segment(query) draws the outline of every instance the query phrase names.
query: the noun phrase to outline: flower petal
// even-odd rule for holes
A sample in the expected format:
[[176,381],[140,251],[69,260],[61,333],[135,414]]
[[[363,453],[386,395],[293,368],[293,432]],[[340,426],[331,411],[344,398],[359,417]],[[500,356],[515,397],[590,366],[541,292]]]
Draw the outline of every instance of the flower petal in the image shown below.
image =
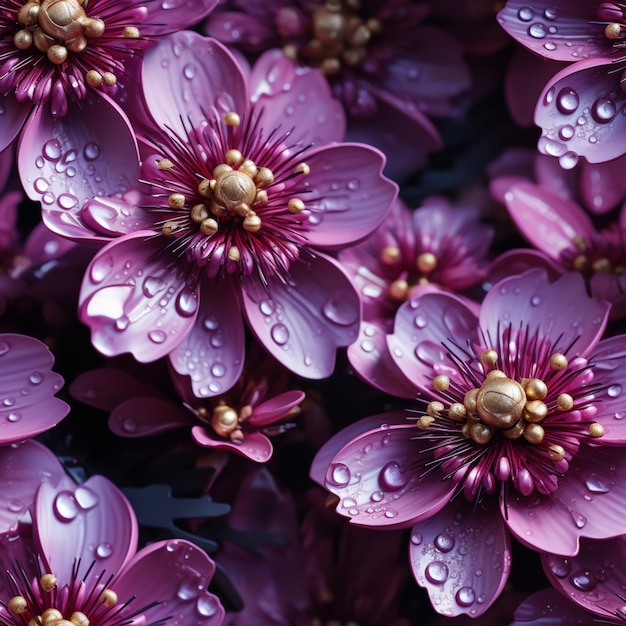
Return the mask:
[[559,158],[567,168],[579,155],[593,163],[608,161],[621,156],[626,152],[626,148],[620,139],[626,131],[626,116],[619,114],[626,104],[626,95],[620,85],[621,73],[616,71],[610,59],[590,59],[586,61],[580,61],[557,73],[548,83],[539,98],[535,112],[535,123],[544,130],[538,144],[540,152]]
[[564,251],[575,249],[574,239],[581,237],[585,240],[596,231],[587,214],[575,203],[558,195],[549,189],[528,182],[515,184],[504,194],[505,202],[510,214],[521,233],[531,244],[554,259],[559,260]]
[[386,157],[381,152],[363,144],[342,144],[317,148],[306,154],[305,160],[310,165],[311,173],[303,179],[302,185],[305,192],[303,198],[306,208],[310,212],[309,225],[311,229],[307,234],[308,245],[330,249],[359,241],[373,232],[386,218],[398,192],[397,185],[382,175]]
[[189,376],[194,396],[199,397],[210,397],[227,391],[236,383],[242,373],[245,351],[245,331],[240,303],[235,289],[231,283],[227,281],[217,284],[209,280],[202,280],[200,287],[200,311],[191,330],[169,355],[169,363],[180,376]]
[[568,0],[508,0],[498,14],[498,21],[503,29],[517,41],[538,55],[546,58],[570,62],[589,57],[604,55],[610,48],[610,44],[604,35],[604,25],[598,18],[596,4],[584,2],[572,2]]
[[0,152],[3,152],[13,141],[25,124],[32,109],[32,104],[30,101],[26,102],[18,102],[12,94],[7,96],[3,94],[2,99],[2,122],[0,125]]
[[188,125],[198,128],[208,115],[212,118],[214,109],[220,117],[229,112],[237,112],[241,117],[248,109],[248,95],[246,82],[239,66],[232,54],[220,43],[191,31],[180,31],[164,38],[146,53],[142,67],[142,81],[144,96],[149,110],[159,127],[172,129],[180,138],[186,137]]
[[456,482],[437,479],[425,471],[425,465],[433,456],[427,451],[431,444],[424,439],[415,437],[415,426],[405,420],[399,423],[382,421],[389,419],[398,420],[394,414],[378,415],[380,419],[378,427],[351,440],[334,457],[327,468],[323,486],[338,497],[337,512],[347,517],[354,525],[390,528],[400,528],[407,527],[431,516],[443,507],[451,498],[456,486]]
[[317,255],[308,262],[298,261],[291,264],[288,284],[276,279],[270,280],[267,290],[250,279],[245,283],[242,293],[245,312],[251,327],[264,347],[282,364],[296,374],[308,378],[317,379],[329,376],[334,369],[336,348],[349,345],[357,336],[361,312],[359,298],[351,282],[335,260],[322,255]]
[[537,592],[524,601],[515,612],[515,620],[509,626],[595,626],[598,621],[578,606],[552,588]]
[[507,498],[501,500],[502,513],[510,530],[525,544],[536,550],[568,556],[577,555],[580,537],[599,539],[613,537],[624,533],[624,521],[626,514],[626,459],[621,448],[605,447],[589,447],[580,450],[570,464],[569,469],[559,483],[558,490],[550,495],[533,494],[527,497],[509,492]]
[[136,185],[139,173],[139,158],[135,135],[125,114],[114,102],[102,94],[97,95],[91,92],[81,104],[71,103],[68,116],[52,118],[47,106],[37,108],[23,131],[18,148],[18,167],[24,189],[31,199],[42,203],[42,217],[45,224],[56,233],[71,238],[93,237],[92,229],[82,220],[80,211],[85,202],[96,196],[119,198]]
[[96,475],[79,485],[68,479],[63,480],[56,488],[48,483],[43,483],[37,494],[33,511],[34,533],[43,557],[45,567],[64,583],[72,581],[72,572],[79,558],[84,571],[79,572],[80,577],[85,576],[87,569],[94,560],[98,567],[92,568],[86,580],[93,583],[104,568],[107,573],[117,573],[137,549],[137,523],[131,506],[119,489],[103,476]]
[[177,624],[185,624],[189,626],[216,626],[222,623],[224,610],[218,599],[206,590],[215,572],[215,564],[203,551],[188,541],[178,539],[156,542],[139,551],[128,563],[120,575],[115,578],[111,588],[117,592],[121,601],[126,601],[135,593],[138,598],[130,605],[134,609],[155,604],[146,614],[148,623],[160,623],[168,618]]
[[290,411],[302,403],[307,395],[301,390],[291,390],[279,394],[265,401],[254,407],[252,415],[247,423],[256,428],[267,426],[287,416]]
[[147,17],[141,24],[141,37],[159,36],[171,32],[188,28],[199,22],[209,14],[218,4],[219,0],[177,0],[173,2],[149,2],[144,5],[148,13]]
[[583,162],[580,169],[581,178],[580,185],[582,197],[588,210],[597,215],[606,213],[619,205],[626,195],[626,177],[622,176],[626,168],[626,155],[613,160],[601,163],[591,163]]
[[[503,335],[510,328],[521,328],[528,327],[539,332],[539,336],[549,341],[553,351],[566,350],[567,346],[572,345],[565,356],[585,356],[603,334],[611,305],[588,297],[582,276],[576,272],[567,273],[553,282],[549,282],[547,271],[540,269],[533,269],[498,282],[487,294],[480,311],[480,325],[484,332],[494,337]],[[567,324],[562,324],[563,310],[568,312]]]
[[495,601],[506,583],[511,565],[510,535],[505,526],[495,501],[475,505],[458,498],[433,516],[415,526],[412,531],[410,545],[410,560],[414,576],[419,585],[427,589],[432,604],[436,611],[443,615],[454,616],[465,614],[475,617],[482,615]]
[[219,438],[209,435],[203,427],[195,425],[192,429],[192,435],[195,441],[200,445],[206,447],[226,450],[244,457],[256,462],[261,463],[267,462],[272,457],[273,447],[269,439],[263,434],[259,432],[246,433],[242,442],[236,442]]
[[112,432],[119,436],[134,438],[156,435],[173,429],[192,426],[194,422],[189,412],[171,402],[159,398],[138,396],[127,400],[116,406],[109,417],[108,424]]
[[187,283],[189,271],[186,263],[163,252],[163,243],[158,239],[154,239],[152,231],[140,231],[116,239],[97,253],[85,274],[81,288],[79,310],[81,320],[91,328],[93,346],[107,356],[130,352],[138,361],[147,362],[161,358],[174,349],[191,329],[198,313],[197,293]]
[[63,468],[55,455],[44,446],[36,441],[30,440],[19,445],[5,446],[0,447],[0,477],[3,487],[3,496],[6,506],[0,507],[0,533],[6,533],[15,529],[18,521],[27,511],[34,501],[37,490],[43,482],[48,482],[55,486],[65,475]]
[[343,108],[340,102],[333,97],[328,82],[320,71],[299,66],[293,61],[285,56],[283,51],[274,49],[266,52],[254,64],[250,79],[251,98],[259,107],[263,107],[262,125],[269,132],[279,127],[285,132],[293,128],[288,141],[305,145],[313,144],[317,146],[344,139],[346,122]]
[[51,370],[55,359],[45,344],[32,337],[15,334],[0,334],[0,396],[4,399],[0,408],[0,441],[3,445],[33,437],[53,427],[68,414],[70,408],[66,403],[54,396],[60,389],[63,383],[63,378]]
[[478,342],[478,319],[459,297],[446,293],[428,293],[422,296],[406,302],[399,308],[396,314],[393,333],[387,336],[389,352],[396,364],[415,387],[429,397],[433,395],[432,381],[435,376],[443,374],[453,377],[458,376],[458,367],[450,357],[443,343],[448,342],[464,345],[469,341],[474,343]]

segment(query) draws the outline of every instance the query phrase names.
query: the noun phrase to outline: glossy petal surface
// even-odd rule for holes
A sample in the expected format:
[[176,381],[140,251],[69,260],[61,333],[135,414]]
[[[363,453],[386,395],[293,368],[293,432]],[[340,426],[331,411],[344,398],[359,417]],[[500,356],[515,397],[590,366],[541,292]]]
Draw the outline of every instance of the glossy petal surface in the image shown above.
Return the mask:
[[203,427],[195,425],[192,429],[192,435],[194,439],[199,445],[211,448],[221,449],[238,454],[258,463],[262,463],[266,462],[271,458],[273,450],[272,444],[268,438],[260,432],[246,433],[243,441],[239,443],[209,435]]
[[155,435],[172,429],[192,426],[194,422],[189,412],[175,404],[158,398],[146,397],[134,397],[115,407],[110,416],[108,422],[110,430],[120,436],[134,438]]
[[593,626],[597,625],[597,619],[553,589],[547,589],[534,594],[522,603],[515,612],[515,619],[510,626]]

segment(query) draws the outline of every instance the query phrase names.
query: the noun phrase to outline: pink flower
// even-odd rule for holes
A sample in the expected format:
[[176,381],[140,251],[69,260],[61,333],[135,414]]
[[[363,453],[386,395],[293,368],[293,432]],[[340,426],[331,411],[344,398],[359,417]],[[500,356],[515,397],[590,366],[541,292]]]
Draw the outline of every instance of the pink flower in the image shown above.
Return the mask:
[[623,51],[626,29],[626,19],[622,4],[617,2],[591,3],[586,0],[509,0],[497,16],[502,27],[519,42],[535,53],[545,58],[571,63],[568,67],[558,72],[549,80],[538,99],[535,111],[535,122],[543,129],[538,148],[544,153],[558,158],[567,167],[571,167],[581,155],[591,163],[609,161],[624,154],[624,133],[626,121],[620,112],[626,103],[622,82],[625,68]]
[[[57,136],[61,153],[77,153],[76,176],[53,174],[56,162],[33,159],[22,168],[22,179],[31,197],[43,200],[45,224],[66,237],[114,240],[97,253],[85,275],[80,297],[80,316],[91,327],[94,346],[107,356],[129,351],[140,361],[151,361],[167,355],[178,374],[190,375],[193,367],[201,367],[206,376],[202,381],[192,378],[195,395],[207,396],[229,388],[240,376],[244,353],[243,314],[265,348],[290,370],[310,378],[323,378],[333,371],[336,347],[349,345],[356,337],[360,315],[359,296],[337,262],[319,250],[335,250],[365,238],[385,219],[398,187],[382,175],[384,155],[362,144],[338,143],[345,127],[342,112],[318,72],[299,68],[280,54],[270,53],[258,61],[249,78],[221,44],[188,31],[167,38],[147,53],[143,66],[143,85],[147,106],[156,121],[145,144],[141,175],[130,128],[116,116],[93,124],[93,135],[77,134],[66,120],[57,121],[40,136],[29,136],[35,155],[45,151],[50,137]],[[48,193],[59,201],[46,207]],[[87,158],[96,144],[97,156]],[[219,377],[212,373],[219,362]]]
[[108,98],[133,82],[133,64],[155,37],[192,25],[202,19],[217,4],[217,0],[185,1],[171,6],[167,3],[124,0],[113,2],[106,0],[7,0],[0,9],[0,73],[1,99],[0,151],[4,150],[25,124],[37,126],[42,118],[70,116],[74,123],[85,117],[96,117],[113,106]]
[[[0,450],[0,472],[5,496],[12,505],[8,508],[14,518],[9,531],[0,536],[3,577],[0,619],[4,624],[48,623],[51,617],[94,626],[113,626],[130,623],[157,624],[169,619],[173,623],[216,625],[222,623],[224,612],[217,598],[206,590],[216,568],[206,553],[185,540],[158,541],[137,552],[137,523],[130,504],[119,490],[103,476],[93,476],[79,486],[65,476],[56,458],[40,444],[30,442],[20,447]],[[33,526],[19,518],[27,505]],[[28,468],[19,474],[17,481],[13,468]]]
[[[478,317],[458,297],[444,293],[427,294],[400,307],[388,343],[394,359],[428,403],[426,410],[407,415],[401,412],[368,418],[343,430],[321,449],[313,463],[312,476],[340,498],[337,511],[359,525],[386,528],[412,527],[410,551],[414,577],[428,591],[436,610],[447,615],[481,615],[499,595],[510,569],[510,532],[532,549],[571,556],[578,552],[580,537],[605,538],[622,534],[626,503],[626,459],[622,451],[626,438],[623,400],[626,335],[599,341],[607,320],[609,305],[587,297],[581,276],[571,272],[551,284],[543,270],[532,270],[500,281],[487,293]],[[601,494],[593,487],[600,482],[610,487]]]
[[579,606],[569,600],[562,594],[551,588],[535,593],[525,600],[515,611],[514,620],[509,626],[597,626],[598,624],[617,625],[624,623],[620,616],[616,615],[613,620],[611,615],[604,614],[600,621],[597,615],[590,614]]
[[470,73],[463,59],[461,45],[448,31],[423,23],[429,11],[427,3],[402,0],[383,3],[373,0],[335,2],[291,0],[273,0],[269,2],[235,0],[223,4],[207,19],[206,28],[208,34],[249,54],[257,54],[269,48],[280,48],[301,64],[318,68],[326,75],[335,95],[343,104],[350,119],[351,136],[376,146],[388,153],[394,169],[405,174],[423,164],[426,154],[441,147],[441,139],[428,116],[450,116],[454,98],[470,87]]
[[[162,386],[137,378],[124,370],[108,367],[84,372],[73,381],[70,390],[73,396],[86,404],[110,411],[109,426],[115,434],[122,437],[137,438],[155,435],[177,429],[186,428],[198,446],[229,451],[258,462],[266,462],[272,457],[273,447],[268,435],[279,433],[286,429],[285,421],[296,416],[305,395],[302,391],[288,388],[289,373],[273,359],[254,349],[248,352],[242,374],[231,389],[212,398],[199,399],[193,394],[189,377],[171,373],[181,400],[173,400],[165,394]],[[111,387],[115,387],[116,393],[112,396]]]
[[387,349],[386,334],[392,330],[395,313],[402,302],[425,292],[440,289],[456,291],[465,289],[481,281],[486,272],[486,257],[492,238],[492,228],[481,224],[479,209],[461,206],[455,207],[441,198],[429,198],[417,210],[411,211],[399,200],[395,203],[389,219],[366,240],[339,253],[339,259],[360,291],[364,309],[359,338],[347,349],[350,362],[359,375],[372,385],[394,395],[410,398],[414,397],[414,387],[399,371]]
[[33,437],[50,429],[67,415],[69,408],[65,402],[55,397],[63,383],[62,377],[51,370],[54,359],[47,347],[40,341],[32,337],[17,334],[3,333],[0,338],[0,444],[4,445]]

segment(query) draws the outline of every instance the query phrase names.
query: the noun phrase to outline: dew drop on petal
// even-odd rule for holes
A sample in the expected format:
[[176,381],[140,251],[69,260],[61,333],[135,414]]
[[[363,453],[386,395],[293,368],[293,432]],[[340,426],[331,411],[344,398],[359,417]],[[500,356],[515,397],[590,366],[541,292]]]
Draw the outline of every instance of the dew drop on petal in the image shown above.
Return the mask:
[[533,9],[527,6],[524,6],[519,9],[517,14],[519,19],[522,21],[527,22],[533,19],[534,15]]
[[194,78],[196,74],[196,67],[192,64],[186,64],[183,68],[183,73],[184,77],[190,80]]
[[375,491],[371,494],[370,499],[374,502],[380,502],[384,498],[384,494],[380,491],[376,490],[378,491]]
[[547,29],[543,23],[539,22],[535,22],[529,26],[528,30],[528,34],[532,37],[536,39],[541,39],[545,38],[548,33]]
[[559,163],[562,169],[567,170],[573,169],[578,163],[579,157],[574,151],[569,151],[559,156]]
[[88,510],[91,509],[97,505],[99,501],[98,495],[92,490],[84,485],[78,486],[74,492],[74,498],[79,507],[84,510]]
[[79,510],[77,503],[73,495],[67,491],[60,491],[54,499],[53,507],[55,515],[60,521],[67,522],[71,521],[76,518]]
[[609,123],[615,116],[617,111],[615,103],[610,98],[599,98],[592,104],[591,111],[592,115],[597,122],[602,123]]
[[184,600],[190,600],[198,597],[203,588],[199,583],[198,579],[194,580],[183,580],[179,586],[176,593],[179,599]]
[[175,303],[176,309],[179,314],[184,317],[190,317],[194,315],[198,308],[198,299],[195,291],[188,287],[184,287],[178,294]]
[[147,298],[151,298],[165,289],[166,285],[164,281],[157,277],[150,276],[146,276],[143,281],[142,286],[142,292]]
[[148,333],[148,336],[151,341],[157,344],[161,344],[165,341],[167,337],[166,333],[160,330],[153,330]]
[[577,92],[571,88],[565,87],[559,91],[557,98],[557,107],[562,114],[571,114],[579,107],[579,97]]
[[277,323],[272,327],[270,332],[271,336],[275,343],[281,346],[286,344],[289,339],[289,332],[286,326],[281,323]]
[[553,21],[557,19],[559,15],[558,9],[554,7],[548,7],[544,9],[544,17],[549,20]]
[[446,564],[440,561],[434,561],[428,565],[425,570],[425,576],[431,583],[439,585],[445,583],[448,577],[449,572],[448,567]]
[[22,511],[25,507],[24,503],[23,503],[19,500],[15,498],[11,498],[7,503],[7,509],[13,513],[17,513]]
[[346,486],[349,482],[351,477],[351,473],[349,468],[345,464],[341,463],[337,463],[332,465],[331,464],[329,475],[330,481],[332,485],[339,487]]
[[378,477],[379,484],[385,491],[396,491],[405,486],[408,481],[408,477],[401,467],[395,462],[388,462],[381,470]]
[[569,580],[573,587],[581,591],[585,592],[593,590],[596,586],[597,582],[596,578],[592,572],[586,571],[582,571],[571,576]]
[[262,314],[266,316],[270,316],[274,313],[275,309],[274,303],[270,300],[265,300],[260,303],[259,307]]
[[113,546],[109,543],[105,542],[99,544],[95,549],[95,557],[101,560],[110,557],[113,552]]
[[434,544],[437,550],[443,553],[449,552],[453,549],[455,545],[455,541],[454,537],[450,534],[444,532],[439,534],[434,540]]
[[10,412],[7,417],[7,421],[14,423],[19,422],[21,418],[21,414],[17,412]]
[[37,372],[33,372],[29,377],[29,380],[31,384],[35,385],[39,385],[43,380],[43,376],[40,371],[35,371]]
[[412,545],[418,546],[422,544],[423,540],[423,535],[419,532],[416,531],[412,533],[410,540]]
[[56,139],[51,139],[44,144],[43,149],[43,155],[46,160],[54,162],[58,161],[61,157],[62,153],[62,148],[60,142]]
[[607,395],[608,395],[613,398],[617,397],[621,394],[622,390],[622,386],[620,384],[616,384],[608,387],[607,391]]
[[581,514],[575,511],[572,511],[571,514],[573,521],[577,528],[581,529],[586,525],[587,519]]
[[476,597],[473,588],[467,586],[463,586],[457,591],[455,595],[455,599],[458,605],[463,607],[467,607],[472,605],[476,601]]
[[564,578],[570,574],[571,570],[570,560],[552,556],[551,555],[549,565],[550,569],[554,575],[558,578]]
[[351,299],[338,294],[326,301],[322,308],[323,315],[330,321],[341,326],[348,326],[356,322],[358,319],[359,312],[357,307],[353,305]]
[[585,484],[587,488],[590,491],[594,493],[608,493],[610,490],[609,486],[602,480],[594,476],[593,476],[586,480]]
[[226,368],[223,363],[214,363],[211,368],[211,374],[216,377],[220,378],[224,376],[226,372]]
[[415,316],[414,320],[415,326],[420,329],[426,327],[428,323],[427,319],[423,313],[419,313]]
[[373,352],[375,348],[375,347],[374,343],[370,340],[366,339],[361,342],[361,348],[364,352],[369,353]]
[[205,617],[210,617],[214,615],[217,611],[217,604],[216,599],[211,596],[202,596],[197,600],[196,604],[196,608],[199,614]]

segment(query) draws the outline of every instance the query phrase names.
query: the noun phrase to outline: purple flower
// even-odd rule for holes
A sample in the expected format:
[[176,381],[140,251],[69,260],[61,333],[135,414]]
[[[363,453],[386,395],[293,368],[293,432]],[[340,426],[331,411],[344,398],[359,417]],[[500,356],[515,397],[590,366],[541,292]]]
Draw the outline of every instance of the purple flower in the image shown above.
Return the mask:
[[[530,548],[570,556],[577,554],[580,537],[605,538],[623,533],[626,460],[622,447],[626,439],[623,399],[626,335],[599,341],[607,321],[609,305],[587,297],[581,276],[571,272],[551,284],[543,270],[532,270],[500,281],[487,293],[478,317],[458,298],[448,293],[428,294],[400,306],[388,344],[397,364],[429,404],[412,416],[402,412],[368,418],[343,430],[321,449],[313,463],[312,476],[340,498],[337,511],[356,524],[381,528],[413,527],[410,548],[412,570],[418,583],[426,588],[437,611],[449,615],[481,615],[496,598],[506,581],[510,566],[510,532]],[[604,492],[593,491],[598,482],[610,487]]]
[[37,125],[40,117],[62,117],[71,112],[73,123],[85,116],[97,117],[113,105],[106,96],[115,96],[119,90],[133,81],[135,61],[156,37],[197,23],[217,4],[217,0],[185,1],[172,4],[159,2],[92,0],[7,0],[0,10],[0,90],[3,94],[0,106],[0,152],[12,141],[25,123]]
[[247,53],[256,54],[269,48],[282,48],[286,55],[304,65],[318,68],[326,75],[335,95],[343,104],[351,120],[351,135],[383,149],[393,161],[394,169],[409,171],[418,167],[428,152],[441,148],[441,139],[427,116],[449,116],[453,99],[470,87],[470,75],[463,59],[460,43],[445,30],[423,23],[429,10],[426,3],[401,0],[383,3],[373,0],[331,2],[292,0],[273,0],[269,2],[235,0],[225,3],[209,16],[206,26],[208,34]]
[[[248,79],[233,57],[217,42],[187,31],[169,37],[147,53],[143,66],[143,84],[147,106],[156,121],[146,142],[141,174],[129,128],[117,116],[93,125],[94,134],[86,137],[61,119],[33,140],[36,154],[44,152],[50,137],[57,137],[61,153],[79,153],[75,177],[54,175],[55,161],[30,162],[22,168],[22,179],[31,197],[47,202],[47,193],[58,199],[44,208],[43,220],[55,231],[74,238],[115,239],[98,252],[86,273],[80,296],[80,316],[91,327],[94,346],[107,356],[129,351],[140,361],[151,361],[168,354],[177,373],[190,376],[192,367],[202,368],[203,380],[193,377],[194,394],[207,397],[230,387],[240,375],[244,353],[243,314],[265,348],[294,373],[321,379],[332,372],[336,347],[350,344],[356,337],[360,315],[359,296],[338,263],[318,249],[337,250],[369,235],[384,219],[397,194],[397,186],[382,175],[384,155],[362,144],[339,143],[345,126],[341,110],[319,73],[297,67],[280,54],[270,53],[259,60]],[[97,141],[97,157],[87,156]]]
[[394,395],[410,398],[414,397],[414,387],[399,371],[387,349],[386,334],[392,331],[394,315],[401,303],[421,293],[439,289],[463,290],[480,281],[486,273],[486,257],[492,238],[492,228],[480,223],[479,209],[467,207],[455,207],[441,198],[429,198],[416,211],[409,211],[401,201],[396,201],[389,219],[366,240],[339,253],[339,259],[360,291],[364,310],[359,339],[348,348],[348,356],[353,367],[370,384]]
[[626,66],[623,50],[626,36],[626,20],[623,4],[618,2],[593,3],[582,0],[509,0],[498,15],[498,21],[510,35],[533,52],[545,58],[571,63],[549,80],[538,100],[535,112],[535,122],[543,129],[538,148],[544,153],[558,158],[567,167],[571,167],[581,155],[591,163],[609,161],[626,153],[623,140],[626,121],[620,112],[626,103],[626,95],[621,86]]
[[69,408],[65,402],[55,397],[63,383],[62,377],[51,370],[54,359],[47,347],[40,341],[32,337],[17,334],[3,333],[0,338],[0,444],[4,445],[33,437],[50,429],[67,415]]
[[[0,471],[5,496],[9,504],[9,528],[0,537],[0,557],[3,573],[0,583],[0,620],[5,624],[49,623],[64,619],[74,624],[90,624],[94,626],[115,626],[128,623],[157,624],[167,621],[208,626],[222,623],[224,612],[217,598],[206,590],[216,567],[206,554],[191,543],[182,540],[158,541],[137,552],[137,521],[129,503],[120,491],[103,476],[93,476],[79,486],[67,478],[55,457],[40,444],[30,442],[19,447],[0,450]],[[27,506],[32,524],[20,519]]]
[[[73,396],[86,404],[110,411],[109,426],[114,433],[123,437],[138,438],[155,435],[177,429],[186,428],[199,446],[233,452],[258,462],[266,462],[271,458],[273,447],[268,435],[279,433],[288,427],[283,423],[298,414],[300,404],[306,395],[302,391],[289,389],[288,384],[289,373],[273,359],[258,350],[248,351],[243,373],[231,389],[212,398],[198,399],[193,393],[189,377],[171,373],[181,400],[173,400],[164,393],[163,386],[142,380],[123,370],[109,367],[83,372],[72,383],[70,391]],[[115,394],[110,393],[113,386],[116,390]]]

